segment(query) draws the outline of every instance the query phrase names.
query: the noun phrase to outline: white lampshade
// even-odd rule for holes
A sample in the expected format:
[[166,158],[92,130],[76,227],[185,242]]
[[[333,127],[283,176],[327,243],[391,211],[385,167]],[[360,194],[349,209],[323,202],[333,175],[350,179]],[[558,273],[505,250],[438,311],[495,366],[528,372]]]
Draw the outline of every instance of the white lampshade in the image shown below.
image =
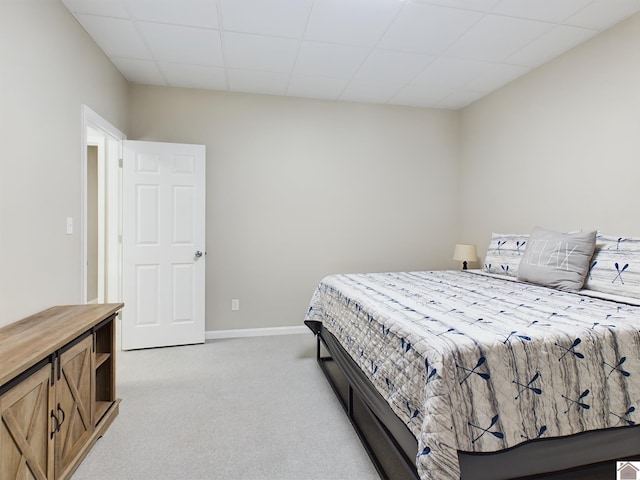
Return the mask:
[[477,261],[477,255],[476,246],[472,244],[456,244],[453,259],[457,261],[468,262],[473,261]]
[[476,245],[470,245],[467,243],[458,243],[453,253],[453,259],[462,262],[462,269],[465,270],[467,269],[467,262],[475,262],[478,258],[478,252],[476,252]]

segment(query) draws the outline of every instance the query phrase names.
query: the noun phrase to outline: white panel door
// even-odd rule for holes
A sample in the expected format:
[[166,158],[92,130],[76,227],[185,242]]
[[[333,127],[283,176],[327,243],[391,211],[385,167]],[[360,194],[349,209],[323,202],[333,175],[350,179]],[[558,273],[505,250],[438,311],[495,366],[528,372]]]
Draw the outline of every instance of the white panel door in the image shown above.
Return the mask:
[[204,343],[205,284],[205,146],[136,141],[123,141],[123,263],[122,289],[125,306],[122,313],[122,346],[123,350],[200,343]]

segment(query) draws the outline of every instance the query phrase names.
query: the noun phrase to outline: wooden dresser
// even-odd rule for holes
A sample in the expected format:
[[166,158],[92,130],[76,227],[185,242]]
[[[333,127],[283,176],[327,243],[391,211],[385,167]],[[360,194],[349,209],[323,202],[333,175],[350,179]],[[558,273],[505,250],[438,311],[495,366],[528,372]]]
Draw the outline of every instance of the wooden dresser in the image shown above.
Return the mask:
[[59,306],[54,307],[0,329],[0,480],[35,479],[68,479],[98,438],[102,436],[118,414],[120,399],[116,398],[115,380],[116,374],[115,319],[123,304],[112,304]]

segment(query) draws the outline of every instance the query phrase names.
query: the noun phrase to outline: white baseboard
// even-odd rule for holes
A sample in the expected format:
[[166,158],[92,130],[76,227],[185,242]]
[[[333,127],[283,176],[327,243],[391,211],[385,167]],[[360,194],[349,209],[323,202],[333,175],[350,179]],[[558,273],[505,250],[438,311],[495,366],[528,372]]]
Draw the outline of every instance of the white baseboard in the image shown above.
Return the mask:
[[298,334],[310,332],[306,326],[300,325],[301,326],[279,327],[261,328],[241,329],[225,330],[205,331],[205,339],[208,340],[249,337],[281,335]]

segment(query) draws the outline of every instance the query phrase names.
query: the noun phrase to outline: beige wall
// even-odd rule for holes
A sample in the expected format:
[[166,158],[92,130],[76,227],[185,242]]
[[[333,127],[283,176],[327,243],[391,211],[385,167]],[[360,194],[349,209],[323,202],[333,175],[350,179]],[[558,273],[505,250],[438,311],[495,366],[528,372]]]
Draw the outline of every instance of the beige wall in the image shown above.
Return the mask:
[[[312,292],[323,276],[332,273],[453,267],[451,258],[457,232],[458,116],[456,112],[307,100],[280,97],[143,86],[131,86],[130,139],[206,144],[207,152],[207,330],[301,325]],[[240,299],[240,311],[231,312],[232,298]]]
[[477,244],[484,255],[491,231],[506,232],[527,232],[537,225],[560,230],[589,229],[597,228],[607,233],[640,236],[640,186],[640,14],[638,14],[462,111],[461,160],[464,182],[461,200],[461,228],[464,236]]
[[[80,271],[81,243],[80,239],[81,179],[81,105],[86,104],[122,130],[126,131],[128,87],[124,79],[58,0],[3,0],[0,6],[0,141],[2,145],[0,183],[0,325],[5,325],[49,306],[80,301]],[[74,217],[75,233],[69,236],[65,233],[65,217]]]

